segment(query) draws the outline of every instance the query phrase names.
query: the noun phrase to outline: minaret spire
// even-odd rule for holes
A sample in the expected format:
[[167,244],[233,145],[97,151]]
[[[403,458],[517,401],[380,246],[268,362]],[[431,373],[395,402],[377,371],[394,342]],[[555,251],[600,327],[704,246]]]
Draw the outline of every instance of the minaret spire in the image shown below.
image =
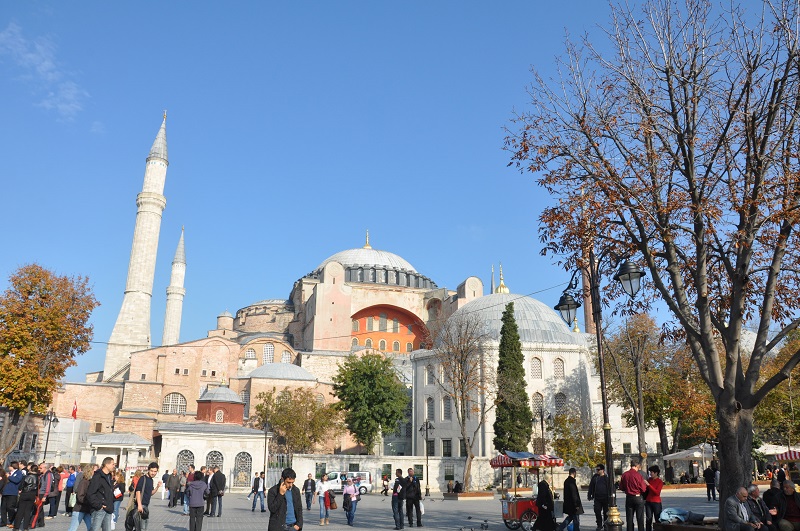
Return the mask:
[[490,293],[494,293],[496,288],[495,283],[495,276],[494,267],[492,263],[491,268],[491,286]]
[[495,293],[502,293],[506,294],[510,293],[509,288],[505,285],[502,267],[502,263],[500,263],[499,268],[499,278],[500,282],[495,291]]
[[168,166],[166,128],[166,117],[165,115],[147,158],[142,191],[136,198],[137,212],[127,279],[122,305],[108,343],[103,374],[103,379],[107,381],[124,377],[132,352],[151,347],[150,317],[152,293],[161,220],[166,203],[166,199],[163,194]]
[[182,227],[181,234],[172,264],[170,283],[166,291],[167,297],[163,332],[162,337],[162,345],[166,346],[179,343],[180,329],[182,314],[182,307],[185,294],[184,284],[186,265],[184,237],[184,228]]

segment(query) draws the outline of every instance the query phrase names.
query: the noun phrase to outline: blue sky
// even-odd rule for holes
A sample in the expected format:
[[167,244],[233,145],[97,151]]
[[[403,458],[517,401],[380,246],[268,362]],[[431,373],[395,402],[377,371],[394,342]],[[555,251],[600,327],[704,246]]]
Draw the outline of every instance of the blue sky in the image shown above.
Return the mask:
[[16,267],[35,261],[62,274],[87,275],[101,304],[92,317],[96,344],[67,375],[78,381],[84,372],[101,369],[105,347],[121,303],[145,158],[161,122],[162,109],[168,109],[169,169],[153,300],[153,345],[159,345],[170,265],[182,227],[186,228],[187,272],[181,340],[204,337],[221,311],[232,311],[263,298],[287,298],[294,282],[336,251],[362,246],[368,228],[373,247],[399,254],[440,285],[453,289],[469,275],[481,276],[488,290],[490,265],[502,261],[507,283],[514,293],[530,294],[553,306],[569,276],[540,255],[537,216],[550,200],[530,176],[507,167],[503,130],[515,108],[524,109],[531,65],[548,75],[566,34],[597,33],[609,10],[605,1],[551,2],[133,2],[5,2],[0,17],[0,173],[4,185],[0,213],[4,236],[0,264],[0,289]]

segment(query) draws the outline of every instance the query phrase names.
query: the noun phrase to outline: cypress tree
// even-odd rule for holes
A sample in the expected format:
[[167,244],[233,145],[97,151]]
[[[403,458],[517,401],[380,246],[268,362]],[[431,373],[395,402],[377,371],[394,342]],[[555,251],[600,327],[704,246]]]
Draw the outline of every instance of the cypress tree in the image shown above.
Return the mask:
[[514,315],[514,304],[510,301],[503,312],[498,356],[496,417],[494,424],[495,435],[493,441],[494,447],[499,451],[527,451],[532,431],[531,419],[532,415],[527,396],[521,344],[518,328]]

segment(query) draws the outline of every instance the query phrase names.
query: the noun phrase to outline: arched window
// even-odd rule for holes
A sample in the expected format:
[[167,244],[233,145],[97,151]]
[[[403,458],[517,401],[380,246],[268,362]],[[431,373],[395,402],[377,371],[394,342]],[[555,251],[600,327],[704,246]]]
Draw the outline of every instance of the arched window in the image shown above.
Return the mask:
[[386,350],[386,341],[384,340],[380,340],[379,345],[379,350],[384,351]]
[[274,362],[274,343],[266,343],[263,348],[263,359],[262,363],[266,364]]
[[398,341],[394,341],[393,344],[393,349],[392,347],[393,352],[400,352],[400,342]]
[[355,332],[359,332],[359,327],[360,329],[359,322],[359,321],[354,319],[353,321],[352,319],[352,331]]
[[248,348],[245,352],[245,358],[248,359],[255,359],[256,357],[256,353],[254,349],[252,348]]
[[426,374],[426,384],[429,385],[434,385],[435,383],[435,372],[433,366],[429,365],[428,365],[425,370]]
[[223,457],[221,453],[217,451],[212,451],[207,454],[206,461],[206,468],[216,466],[223,468]]
[[217,410],[215,416],[215,422],[220,423],[224,422],[224,411],[222,410]]
[[186,412],[187,402],[184,396],[179,393],[169,393],[164,398],[162,404],[162,413],[173,414],[183,414]]
[[557,415],[564,413],[567,403],[567,396],[563,393],[560,392],[555,395],[555,410]]
[[374,317],[371,316],[366,318],[367,320],[367,331],[373,331],[374,329]]
[[384,332],[388,331],[387,330],[387,314],[385,313],[380,313],[379,316],[379,331]]
[[359,345],[358,342],[358,338],[353,338],[352,341],[352,345],[353,347],[357,347]]
[[370,348],[372,348],[373,344],[372,345],[372,340],[368,338],[365,343],[365,347]]
[[287,351],[289,350],[284,350],[282,354],[281,361],[281,363],[291,363],[292,361],[292,357],[291,352]]
[[452,401],[450,396],[445,396],[442,400],[442,420],[448,421],[452,420]]
[[544,400],[542,394],[537,392],[532,395],[531,403],[532,407],[532,414],[536,415],[540,414],[543,410]]
[[563,380],[565,377],[564,362],[562,358],[557,358],[554,362],[553,366],[554,370],[554,378],[558,380]]
[[406,352],[412,352],[413,350],[413,343],[409,342],[407,343],[406,344]]
[[318,393],[316,397],[317,404],[324,405],[325,401],[324,395],[320,393]]
[[399,320],[396,318],[394,318],[392,324],[392,332],[395,333],[399,333]]
[[426,401],[426,420],[434,421],[435,405],[434,399],[430,396]]
[[531,375],[532,379],[542,379],[542,362],[541,358],[533,357],[531,362]]
[[252,456],[246,452],[241,452],[236,455],[234,463],[233,480],[233,487],[247,487],[251,485],[250,480],[252,469]]
[[244,403],[243,419],[249,418],[250,397],[250,393],[247,389],[240,392],[240,397]]
[[176,467],[178,470],[178,472],[188,472],[189,465],[194,465],[194,453],[186,449],[179,452],[177,456],[176,463]]

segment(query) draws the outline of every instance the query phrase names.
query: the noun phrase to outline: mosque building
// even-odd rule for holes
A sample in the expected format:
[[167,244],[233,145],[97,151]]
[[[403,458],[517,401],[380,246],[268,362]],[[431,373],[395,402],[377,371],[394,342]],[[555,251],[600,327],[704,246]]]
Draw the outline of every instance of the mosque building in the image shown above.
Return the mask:
[[[247,487],[252,471],[264,469],[265,432],[250,421],[254,398],[263,391],[308,387],[320,402],[332,402],[332,380],[339,364],[352,355],[381,351],[391,358],[412,399],[409,417],[396,433],[387,435],[375,451],[379,456],[428,455],[446,458],[463,456],[464,446],[451,404],[435,383],[436,360],[429,332],[444,321],[471,313],[485,322],[488,336],[487,367],[496,368],[501,315],[507,303],[513,301],[525,359],[526,379],[535,417],[553,415],[564,410],[580,411],[585,422],[600,424],[599,380],[592,362],[591,336],[570,330],[551,307],[530,297],[511,294],[500,270],[500,284],[487,295],[481,279],[468,276],[455,290],[444,288],[397,254],[373,248],[367,232],[365,245],[333,254],[295,282],[286,298],[260,300],[231,314],[223,311],[205,338],[179,340],[185,275],[192,274],[182,230],[173,260],[161,346],[151,346],[151,301],[162,213],[167,203],[163,193],[168,167],[166,114],[146,160],[143,190],[138,196],[135,230],[122,306],[108,343],[103,371],[87,374],[86,381],[64,383],[55,394],[52,407],[62,421],[55,430],[46,460],[68,463],[97,462],[109,454],[118,459],[119,466],[131,471],[156,458],[165,470],[190,465],[219,464],[235,485]],[[493,457],[492,413],[479,431],[473,418],[474,452],[481,457]],[[346,434],[332,434],[321,454],[360,454],[365,452]],[[636,431],[624,426],[619,408],[612,408],[613,433],[619,449],[635,447]],[[436,429],[425,441],[418,427],[428,419]],[[535,424],[532,451],[536,451],[538,428]],[[657,434],[647,435],[655,451]],[[74,420],[70,416],[76,404],[79,412]],[[18,453],[25,454],[24,439]]]

